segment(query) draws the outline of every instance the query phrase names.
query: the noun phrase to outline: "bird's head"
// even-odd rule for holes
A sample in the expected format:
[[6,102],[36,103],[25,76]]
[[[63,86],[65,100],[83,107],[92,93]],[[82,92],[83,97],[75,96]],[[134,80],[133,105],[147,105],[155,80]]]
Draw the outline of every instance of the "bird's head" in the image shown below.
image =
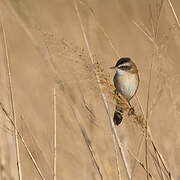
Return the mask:
[[124,58],[120,58],[117,62],[115,66],[111,67],[110,68],[110,69],[114,69],[121,74],[125,73],[126,72],[133,73],[137,73],[137,68],[133,61],[128,57],[122,57]]

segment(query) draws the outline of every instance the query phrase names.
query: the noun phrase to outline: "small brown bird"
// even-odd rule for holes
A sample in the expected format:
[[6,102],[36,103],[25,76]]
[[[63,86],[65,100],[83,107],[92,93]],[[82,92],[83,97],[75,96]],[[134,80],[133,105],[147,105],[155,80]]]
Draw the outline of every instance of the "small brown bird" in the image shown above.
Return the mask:
[[[120,58],[117,62],[115,66],[111,67],[111,69],[115,69],[116,71],[113,81],[114,81],[114,85],[116,89],[116,92],[121,94],[128,102],[130,105],[130,102],[129,102],[135,94],[138,88],[139,82],[139,77],[137,68],[135,64],[130,58],[126,57],[122,58]],[[118,107],[118,105],[116,105],[116,108],[114,114],[113,120],[116,126],[120,124],[122,120],[123,110]]]

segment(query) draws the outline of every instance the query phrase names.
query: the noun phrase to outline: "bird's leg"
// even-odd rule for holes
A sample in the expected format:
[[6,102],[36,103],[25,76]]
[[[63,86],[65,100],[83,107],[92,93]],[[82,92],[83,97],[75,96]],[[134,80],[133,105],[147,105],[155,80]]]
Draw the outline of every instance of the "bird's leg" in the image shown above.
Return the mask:
[[134,114],[135,112],[134,108],[132,107],[129,101],[128,101],[130,108],[128,114],[129,116]]

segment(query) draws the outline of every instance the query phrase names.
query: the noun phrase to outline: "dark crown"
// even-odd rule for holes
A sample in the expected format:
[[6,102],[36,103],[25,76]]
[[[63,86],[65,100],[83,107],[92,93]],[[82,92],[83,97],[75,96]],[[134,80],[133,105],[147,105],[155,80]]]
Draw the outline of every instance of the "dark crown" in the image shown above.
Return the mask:
[[115,66],[116,67],[127,62],[131,61],[132,60],[128,57],[123,57],[125,58],[120,58],[117,62]]

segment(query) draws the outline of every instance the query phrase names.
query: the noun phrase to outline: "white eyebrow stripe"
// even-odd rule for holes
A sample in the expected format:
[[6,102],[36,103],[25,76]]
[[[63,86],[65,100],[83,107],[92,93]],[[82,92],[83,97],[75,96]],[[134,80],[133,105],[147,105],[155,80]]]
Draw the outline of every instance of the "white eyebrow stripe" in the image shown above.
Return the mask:
[[126,66],[131,66],[132,64],[128,62],[121,64],[117,67]]

